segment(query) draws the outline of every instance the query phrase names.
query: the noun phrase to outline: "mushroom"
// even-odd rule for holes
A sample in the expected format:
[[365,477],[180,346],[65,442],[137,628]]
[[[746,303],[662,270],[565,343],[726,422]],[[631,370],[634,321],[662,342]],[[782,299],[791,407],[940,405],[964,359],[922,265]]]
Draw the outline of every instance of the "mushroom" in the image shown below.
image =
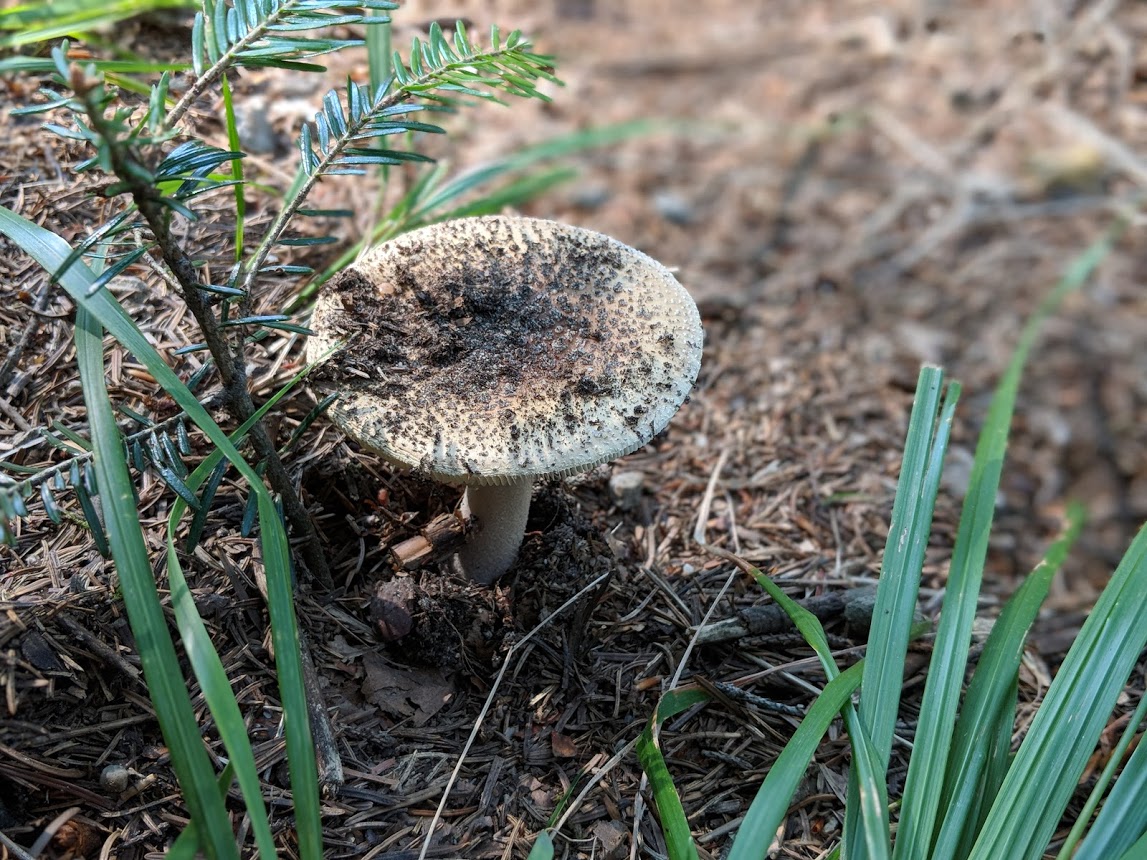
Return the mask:
[[663,429],[686,398],[699,372],[703,335],[696,304],[666,268],[644,254],[602,234],[549,221],[511,216],[493,216],[449,221],[418,229],[377,246],[327,283],[314,308],[306,357],[311,361],[336,350],[315,378],[319,387],[340,393],[330,412],[335,423],[362,446],[440,482],[466,485],[462,508],[476,519],[477,531],[455,557],[455,568],[480,584],[489,584],[511,568],[523,539],[534,480],[577,473],[638,449]]

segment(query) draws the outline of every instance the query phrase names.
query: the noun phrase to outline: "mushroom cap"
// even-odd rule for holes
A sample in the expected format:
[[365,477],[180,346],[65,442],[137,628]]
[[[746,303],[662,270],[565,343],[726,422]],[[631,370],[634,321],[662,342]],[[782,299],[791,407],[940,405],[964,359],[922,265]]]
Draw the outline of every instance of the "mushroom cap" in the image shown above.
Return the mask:
[[507,216],[452,220],[418,229],[377,246],[327,283],[313,310],[306,358],[314,362],[342,342],[315,378],[318,386],[341,394],[329,412],[336,423],[361,445],[442,482],[467,484],[507,484],[575,473],[636,450],[660,432],[685,400],[699,372],[704,333],[695,303],[667,269],[646,255],[602,234],[550,221]]

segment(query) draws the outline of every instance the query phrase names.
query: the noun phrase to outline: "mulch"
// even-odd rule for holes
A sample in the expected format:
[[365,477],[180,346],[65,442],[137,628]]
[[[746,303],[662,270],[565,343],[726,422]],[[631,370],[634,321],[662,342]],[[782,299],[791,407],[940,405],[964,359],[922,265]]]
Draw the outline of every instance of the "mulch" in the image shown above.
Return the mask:
[[[703,857],[718,858],[754,792],[822,681],[811,651],[787,630],[689,647],[698,625],[766,602],[756,587],[700,544],[706,540],[758,565],[802,601],[864,592],[878,575],[915,379],[921,363],[940,363],[965,386],[920,596],[925,614],[937,612],[977,430],[1020,327],[1072,258],[1134,205],[1147,173],[1137,154],[1147,146],[1147,7],[1095,2],[1064,11],[1022,3],[905,4],[672,2],[477,4],[411,1],[399,12],[398,45],[422,22],[457,15],[520,25],[558,59],[565,86],[549,105],[484,106],[454,117],[436,152],[461,168],[563,132],[642,117],[661,120],[643,134],[575,159],[582,175],[525,211],[607,232],[672,266],[701,306],[708,345],[693,398],[657,440],[620,462],[538,488],[520,564],[493,588],[472,587],[438,564],[397,572],[390,550],[456,507],[458,492],[397,472],[318,421],[289,461],[329,548],[336,590],[301,580],[297,607],[332,716],[346,784],[323,804],[329,857],[415,858],[433,825],[432,857],[525,858],[536,832],[563,813],[559,857],[660,857],[665,850],[631,746],[666,688],[678,682],[710,685],[719,701],[669,721],[661,742]],[[0,833],[43,856],[144,858],[160,852],[188,821],[142,681],[113,566],[98,556],[72,493],[57,492],[58,526],[33,499],[14,546],[0,551]],[[988,619],[1057,531],[1066,499],[1085,500],[1091,523],[1052,595],[1021,673],[1021,714],[1030,715],[1087,609],[1147,512],[1147,314],[1137,220],[1091,281],[1047,326],[1023,384],[985,577],[984,614]],[[248,722],[282,852],[292,857],[290,806],[279,705],[259,586],[257,542],[240,531],[246,495],[226,481],[186,574]],[[42,441],[41,427],[86,427],[71,342],[71,305],[23,254],[0,241],[0,459],[28,466],[56,465],[72,455]],[[70,175],[83,151],[38,131],[38,121],[7,117],[0,143],[0,202],[75,241],[116,209],[94,193],[102,180]],[[777,857],[816,858],[840,833],[848,741],[834,726],[797,795]],[[141,265],[112,289],[164,355],[197,340],[193,324],[163,277]],[[236,92],[271,106],[272,149],[250,163],[276,181],[293,170],[291,135],[314,98],[272,72],[240,75]],[[142,367],[109,341],[108,378],[114,400],[158,420],[178,417]],[[252,392],[265,399],[297,369],[303,341],[284,332],[252,350]],[[366,229],[374,193],[364,182],[324,182],[313,205],[356,209],[358,221],[338,228],[346,241]],[[154,474],[140,476],[140,518],[159,562],[170,493]],[[222,201],[188,240],[221,266],[230,224]],[[899,736],[910,737],[928,655],[926,641],[910,652]],[[865,634],[842,614],[825,621],[842,664],[859,658]],[[302,391],[275,418],[284,441],[315,402]],[[186,35],[166,19],[137,25],[137,44]],[[33,82],[15,78],[0,93],[10,107],[32,99]],[[224,754],[197,689],[192,691],[212,756]],[[297,250],[295,258],[321,268],[343,247]],[[364,69],[360,57],[333,60],[332,85]],[[292,285],[267,284],[261,309],[278,310]],[[399,637],[384,623],[397,602],[413,624]],[[195,120],[204,135],[222,140],[210,103]],[[907,747],[894,748],[890,782],[903,780]],[[641,476],[625,494],[610,485],[620,471]],[[194,354],[171,359],[186,376],[199,367]],[[207,448],[192,431],[193,464]]]

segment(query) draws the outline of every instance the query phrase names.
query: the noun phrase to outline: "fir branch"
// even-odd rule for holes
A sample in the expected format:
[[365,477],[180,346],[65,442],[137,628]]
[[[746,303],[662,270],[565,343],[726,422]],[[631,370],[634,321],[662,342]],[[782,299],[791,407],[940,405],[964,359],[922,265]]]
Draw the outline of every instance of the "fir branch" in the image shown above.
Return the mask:
[[[276,30],[296,31],[349,23],[359,24],[369,22],[361,10],[392,10],[398,5],[384,0],[369,0],[352,3],[347,0],[258,0],[254,2],[241,0],[229,8],[223,0],[205,1],[203,11],[197,13],[193,29],[192,48],[197,77],[164,120],[161,129],[169,130],[175,127],[198,98],[230,69],[239,65],[278,65],[351,45],[357,42],[299,38],[294,35],[289,41],[273,35]],[[374,23],[390,22],[388,16],[369,16]],[[210,67],[200,73],[204,56],[213,61]],[[247,20],[253,12],[256,20]]]
[[[491,29],[491,48],[481,51],[468,38],[460,21],[451,44],[437,24],[432,25],[426,44],[415,39],[409,68],[395,55],[393,76],[370,97],[365,88],[348,83],[346,113],[333,90],[324,101],[325,110],[316,116],[319,139],[319,153],[313,150],[309,130],[305,128],[299,142],[302,154],[301,179],[287,203],[275,219],[243,271],[241,288],[249,295],[273,247],[280,242],[289,223],[321,177],[331,172],[362,173],[360,165],[427,159],[416,154],[383,149],[360,150],[353,147],[353,143],[402,130],[441,131],[435,127],[400,119],[405,113],[440,108],[454,93],[498,101],[494,93],[500,89],[517,96],[549,99],[536,88],[539,80],[561,83],[552,73],[552,58],[530,52],[530,43],[514,30],[503,43],[497,26]],[[440,104],[409,104],[417,98]]]
[[[71,475],[86,467],[94,454],[88,449],[76,453],[59,462],[39,469],[19,481],[0,471],[0,494],[7,497],[5,501],[0,503],[0,508],[15,507],[17,499],[27,499],[39,488],[47,514],[55,520],[49,500],[51,495],[45,489],[50,482],[54,484],[54,489],[59,490],[72,483]],[[147,442],[152,435],[162,434],[171,429],[178,429],[184,425],[186,416],[181,412],[164,420],[149,424],[142,429],[124,437],[125,457],[130,458],[134,446]],[[31,470],[26,467],[19,467],[15,464],[0,462],[0,468],[18,468],[26,472]],[[203,404],[209,407],[217,405],[222,398],[214,397]]]
[[[214,312],[198,276],[193,262],[172,234],[170,223],[173,200],[162,195],[156,187],[156,174],[142,163],[123,134],[124,130],[117,117],[104,116],[104,103],[101,99],[102,85],[88,80],[77,68],[71,75],[72,87],[83,106],[92,130],[98,139],[100,157],[120,179],[124,191],[130,194],[156,240],[161,255],[179,285],[184,300],[198,324],[219,372],[228,409],[236,420],[244,422],[257,411],[247,386],[246,366],[241,343],[234,345]],[[332,583],[330,570],[316,530],[264,425],[257,421],[248,434],[256,455],[266,463],[267,478],[275,492],[282,498],[284,513],[296,533],[303,538],[301,546],[304,562],[318,580],[329,587]]]

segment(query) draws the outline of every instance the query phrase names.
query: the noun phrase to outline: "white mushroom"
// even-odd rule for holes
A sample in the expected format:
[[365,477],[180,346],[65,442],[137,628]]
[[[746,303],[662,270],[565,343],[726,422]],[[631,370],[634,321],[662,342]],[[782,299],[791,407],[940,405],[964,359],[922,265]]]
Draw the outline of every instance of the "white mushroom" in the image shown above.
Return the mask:
[[477,583],[490,583],[510,568],[523,539],[534,479],[573,474],[638,449],[662,430],[686,398],[699,372],[703,335],[696,305],[670,272],[648,256],[602,234],[543,220],[497,216],[450,221],[416,230],[378,246],[327,284],[314,309],[307,358],[315,360],[339,341],[345,342],[320,373],[319,384],[341,393],[330,412],[335,422],[361,445],[439,481],[467,485],[463,504],[477,520],[477,532],[457,556],[456,566]]

